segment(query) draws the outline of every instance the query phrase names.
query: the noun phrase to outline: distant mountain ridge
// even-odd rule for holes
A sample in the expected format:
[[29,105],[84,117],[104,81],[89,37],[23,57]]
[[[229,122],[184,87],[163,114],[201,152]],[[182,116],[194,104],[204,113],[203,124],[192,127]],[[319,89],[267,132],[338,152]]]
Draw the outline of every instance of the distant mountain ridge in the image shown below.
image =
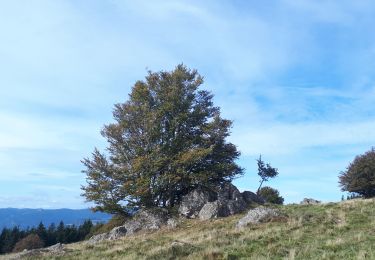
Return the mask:
[[102,222],[107,222],[111,217],[111,215],[99,212],[95,213],[88,209],[32,209],[4,208],[0,208],[0,229],[3,229],[5,227],[11,228],[15,226],[19,226],[19,228],[24,229],[28,227],[32,227],[37,226],[41,221],[46,227],[53,223],[57,225],[62,221],[67,225],[78,225],[82,224],[85,220],[90,219],[95,223]]

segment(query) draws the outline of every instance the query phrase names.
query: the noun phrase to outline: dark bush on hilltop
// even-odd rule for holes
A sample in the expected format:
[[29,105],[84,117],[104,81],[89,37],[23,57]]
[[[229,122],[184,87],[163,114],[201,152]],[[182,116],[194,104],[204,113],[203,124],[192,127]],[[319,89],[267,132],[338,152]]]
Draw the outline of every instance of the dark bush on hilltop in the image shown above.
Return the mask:
[[13,252],[20,252],[26,249],[28,250],[42,248],[44,245],[44,241],[36,234],[29,234],[29,235],[22,239],[16,243],[13,249]]
[[278,190],[267,186],[264,187],[263,187],[258,191],[258,195],[263,198],[266,202],[274,204],[283,204],[284,200],[285,199],[281,196],[280,195]]
[[360,195],[361,196],[366,198],[375,197],[375,150],[373,147],[371,150],[362,155],[356,156],[353,162],[350,163],[346,170],[340,173],[339,178],[339,183],[341,187],[342,191],[345,191]]
[[108,154],[104,154],[95,149],[91,157],[83,160],[87,177],[87,185],[83,187],[83,195],[87,200],[95,203],[94,210],[104,211],[109,213],[127,215],[137,209],[144,207],[148,208],[153,207],[172,208],[180,202],[183,195],[200,186],[213,189],[224,182],[232,180],[242,174],[243,170],[235,162],[240,154],[232,143],[225,141],[229,135],[232,122],[221,117],[219,108],[213,105],[213,96],[209,91],[198,90],[204,79],[194,70],[190,70],[183,65],[179,65],[172,71],[150,72],[144,81],[137,81],[133,87],[128,100],[124,103],[116,104],[113,113],[115,122],[103,127],[102,134],[109,142]]

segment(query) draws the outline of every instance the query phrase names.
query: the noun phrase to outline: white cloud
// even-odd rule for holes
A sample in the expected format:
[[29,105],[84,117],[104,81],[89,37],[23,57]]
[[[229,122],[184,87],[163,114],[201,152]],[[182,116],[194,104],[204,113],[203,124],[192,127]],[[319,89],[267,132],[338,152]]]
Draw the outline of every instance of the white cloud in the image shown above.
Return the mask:
[[337,145],[360,145],[368,143],[375,143],[375,133],[373,130],[375,127],[375,123],[371,121],[369,122],[331,123],[309,123],[287,124],[274,124],[261,126],[257,128],[253,127],[244,128],[234,133],[231,139],[233,143],[237,144],[244,155],[256,155],[260,153],[265,154],[293,154],[307,148],[322,147],[333,147]]
[[2,127],[0,130],[0,149],[18,148],[31,149],[41,149],[61,147],[61,148],[74,150],[79,149],[80,142],[78,138],[84,136],[88,139],[97,139],[98,133],[101,127],[100,123],[79,119],[64,119],[58,118],[54,119],[50,118],[47,120],[41,117],[33,117],[26,114],[0,113],[0,120],[2,123]]

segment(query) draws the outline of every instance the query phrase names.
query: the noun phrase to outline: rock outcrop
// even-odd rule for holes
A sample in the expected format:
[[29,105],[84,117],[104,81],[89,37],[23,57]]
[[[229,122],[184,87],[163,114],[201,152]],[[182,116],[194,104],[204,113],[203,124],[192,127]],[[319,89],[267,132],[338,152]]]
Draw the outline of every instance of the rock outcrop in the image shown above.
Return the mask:
[[20,259],[31,258],[35,259],[43,257],[49,257],[53,258],[55,257],[64,255],[67,251],[64,245],[65,244],[58,243],[49,247],[37,249],[27,250],[25,250],[19,253],[13,255],[8,258],[9,259]]
[[217,198],[219,201],[230,200],[243,200],[243,196],[242,195],[237,188],[237,187],[230,183],[223,183],[219,188],[217,192]]
[[223,208],[220,202],[221,201],[215,201],[213,202],[207,202],[200,210],[198,215],[201,220],[205,220],[209,219],[216,218],[223,214],[223,212],[219,212],[223,210],[222,208]]
[[[262,199],[252,192],[245,192],[241,193],[234,185],[228,182],[221,185],[216,191],[212,191],[202,188],[198,188],[192,191],[183,197],[179,206],[178,211],[179,215],[188,218],[198,218],[202,220],[206,220],[221,217],[225,217],[243,212],[247,209],[250,204],[255,203],[259,204],[264,202]],[[109,232],[91,237],[88,242],[93,244],[105,240],[113,240],[142,231],[150,231],[157,230],[164,226],[168,228],[175,228],[179,225],[179,220],[175,218],[170,218],[167,210],[155,208],[156,209],[146,209],[138,211],[132,218],[128,220],[121,226],[114,228]]]
[[242,191],[242,196],[246,203],[250,204],[253,203],[260,204],[264,204],[265,202],[265,200],[261,197],[254,193],[250,191],[244,191],[243,193]]
[[168,211],[164,209],[150,209],[148,210],[142,210],[138,212],[135,216],[124,224],[124,228],[125,227],[127,231],[127,235],[135,233],[141,231],[149,231],[156,230],[160,229],[160,227],[167,224],[168,218]]
[[115,227],[109,232],[97,235],[91,237],[88,243],[93,244],[97,243],[104,240],[115,240],[125,236],[133,234],[137,232],[144,231],[148,231],[157,230],[168,223],[168,214],[167,210],[163,209],[150,209],[148,210],[141,210],[134,215],[133,218],[125,222],[123,226]]
[[300,202],[300,205],[314,205],[319,204],[322,202],[311,198],[304,198],[303,201]]
[[202,220],[205,220],[220,217],[225,217],[239,213],[240,213],[246,210],[250,204],[255,203],[260,204],[264,202],[259,196],[251,192],[245,192],[241,193],[234,185],[228,182],[221,185],[216,192],[211,192],[201,189],[194,190],[182,198],[179,210],[179,214],[188,218],[194,218],[198,217]]
[[202,188],[199,188],[192,191],[183,197],[180,204],[178,212],[181,215],[188,218],[196,218],[199,214],[199,212],[204,205],[209,202],[211,202],[217,199],[217,195],[216,195],[212,192]]
[[106,233],[104,233],[92,236],[87,242],[89,244],[95,244],[97,243],[108,239],[109,235],[110,232]]
[[104,240],[115,240],[120,238],[126,235],[127,234],[127,230],[125,226],[120,226],[112,229],[110,232],[96,235],[90,238],[90,240],[88,241],[90,244],[94,244]]
[[258,224],[264,222],[270,221],[273,217],[274,218],[281,216],[280,212],[278,210],[270,208],[262,207],[258,207],[256,208],[248,211],[247,215],[240,219],[238,222],[236,226],[238,228],[242,228],[248,225],[249,224]]

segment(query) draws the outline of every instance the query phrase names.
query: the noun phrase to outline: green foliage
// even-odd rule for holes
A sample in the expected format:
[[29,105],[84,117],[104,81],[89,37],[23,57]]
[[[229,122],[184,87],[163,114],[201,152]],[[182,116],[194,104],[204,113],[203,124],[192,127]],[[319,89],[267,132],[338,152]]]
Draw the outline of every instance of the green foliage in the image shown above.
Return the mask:
[[46,229],[42,222],[38,226],[38,227],[25,230],[21,230],[17,227],[10,229],[5,227],[0,234],[0,254],[12,252],[12,251],[17,252],[27,249],[37,248],[45,246],[50,246],[56,244],[57,242],[64,243],[70,243],[85,240],[90,233],[91,235],[96,228],[90,220],[86,220],[83,224],[77,227],[73,225],[71,226],[66,225],[61,221],[57,228],[53,223]]
[[3,229],[0,235],[0,254],[4,253],[11,252],[14,246],[18,241],[20,239],[24,236],[24,232],[20,231],[18,227],[15,227],[11,229],[5,228]]
[[210,92],[198,89],[203,82],[203,78],[194,70],[190,70],[179,64],[172,72],[150,72],[144,81],[139,81],[135,83],[129,96],[129,100],[124,103],[116,104],[113,113],[115,123],[104,126],[102,133],[109,143],[107,150],[109,154],[105,155],[97,150],[93,152],[91,159],[87,158],[82,161],[86,168],[83,172],[87,174],[87,185],[82,187],[83,193],[87,200],[95,203],[94,210],[126,215],[141,207],[164,207],[171,208],[180,201],[183,194],[198,186],[213,188],[225,181],[230,181],[244,171],[234,161],[241,155],[233,144],[226,142],[232,122],[221,118],[219,108],[214,106],[212,100],[213,96]]
[[43,241],[43,245],[46,241],[47,243],[48,235],[47,231],[43,223],[41,221],[36,230],[36,232],[37,235],[39,236],[37,237]]
[[347,191],[352,193],[357,194],[366,198],[375,197],[375,151],[373,147],[371,150],[362,155],[356,156],[353,162],[350,163],[346,171],[341,172],[339,176],[339,183],[341,187],[342,191]]
[[260,155],[259,158],[260,159],[257,159],[258,170],[258,174],[261,178],[260,182],[260,186],[258,188],[257,193],[260,190],[263,183],[263,182],[267,181],[271,178],[272,178],[276,177],[279,173],[277,168],[273,168],[269,163],[265,164]]
[[267,186],[264,187],[263,187],[258,191],[258,195],[263,198],[266,202],[274,204],[283,204],[284,200],[285,199],[281,196],[280,195],[278,190]]

